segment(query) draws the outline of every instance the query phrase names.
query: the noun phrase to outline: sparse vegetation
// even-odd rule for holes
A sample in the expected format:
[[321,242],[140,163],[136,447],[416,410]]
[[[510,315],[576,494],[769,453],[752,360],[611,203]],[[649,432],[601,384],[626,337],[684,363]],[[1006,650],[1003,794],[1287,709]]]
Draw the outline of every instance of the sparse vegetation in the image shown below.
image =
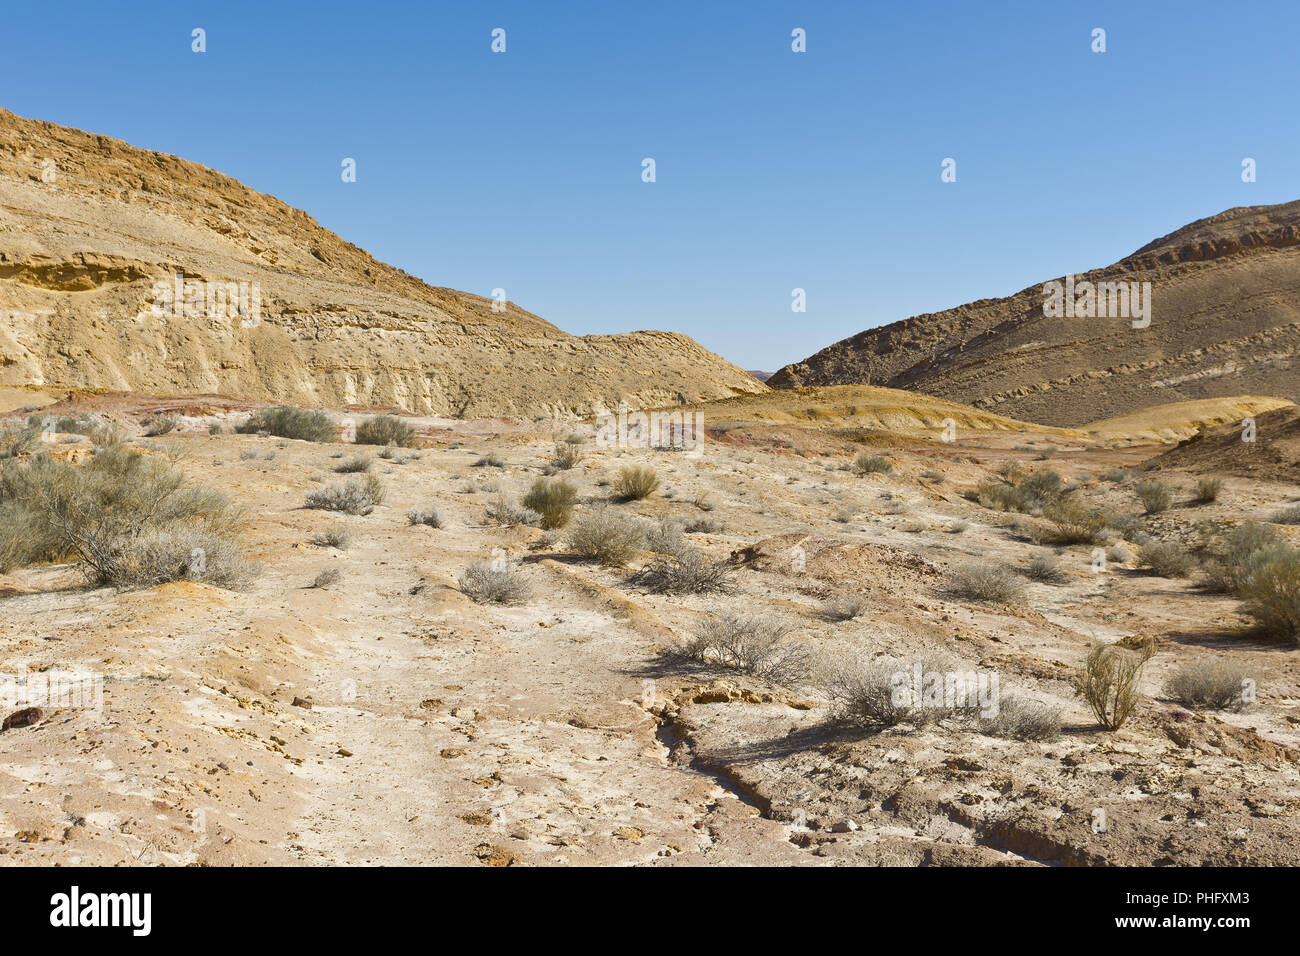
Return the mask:
[[1061,568],[1058,556],[1052,552],[1044,551],[1034,556],[1031,560],[1025,571],[1026,576],[1033,580],[1045,583],[1059,583],[1065,580],[1066,576]]
[[339,462],[333,469],[336,473],[360,473],[369,471],[373,463],[372,459],[358,454]]
[[504,468],[506,463],[502,456],[494,452],[490,452],[481,456],[474,462],[472,467],[481,467]]
[[621,501],[641,500],[649,496],[660,484],[654,468],[646,466],[633,466],[621,468],[612,485],[612,494],[615,499]]
[[488,519],[498,524],[508,526],[521,525],[536,526],[541,523],[542,517],[537,511],[516,505],[503,494],[498,494],[489,504],[486,509]]
[[1146,478],[1134,484],[1134,491],[1144,508],[1146,514],[1155,514],[1168,510],[1173,500],[1173,489],[1169,484],[1162,480],[1155,478]]
[[954,570],[949,574],[945,589],[952,596],[968,600],[995,603],[1013,603],[1021,600],[1024,595],[1024,584],[1022,579],[1007,568],[992,564],[972,564]]
[[1195,502],[1204,504],[1216,501],[1220,494],[1224,484],[1223,479],[1216,477],[1203,477],[1198,480],[1195,497]]
[[349,548],[352,542],[352,533],[348,528],[339,525],[313,535],[311,540],[314,545],[321,547],[331,547],[343,550]]
[[778,684],[796,683],[808,676],[810,659],[806,650],[789,639],[790,628],[779,620],[724,613],[703,622],[695,636],[675,651],[677,655],[702,664],[719,665]]
[[320,589],[326,588],[336,583],[341,580],[342,574],[338,568],[331,568],[320,571],[315,577],[309,588]]
[[443,527],[443,521],[439,508],[431,506],[425,509],[413,509],[407,513],[408,523],[412,525],[421,525],[437,529]]
[[569,537],[570,548],[584,557],[592,559],[605,566],[623,566],[643,551],[646,543],[646,528],[641,520],[610,507],[601,507],[582,515],[574,524]]
[[1300,550],[1286,545],[1274,545],[1257,549],[1246,559],[1236,594],[1245,601],[1244,610],[1255,619],[1265,633],[1300,643]]
[[169,433],[179,426],[179,419],[173,416],[157,415],[146,418],[142,423],[145,437],[155,437]]
[[1221,657],[1202,656],[1182,665],[1165,683],[1164,689],[1167,696],[1190,708],[1216,710],[1241,710],[1245,705],[1244,693],[1249,677],[1249,670],[1243,665]]
[[236,539],[244,518],[220,493],[192,484],[166,460],[116,445],[102,449],[84,465],[76,466],[37,456],[27,463],[8,462],[0,472],[0,571],[44,561],[77,559],[90,580],[122,587],[148,587],[167,581],[189,578],[222,587],[242,587],[258,570],[244,560]]
[[831,661],[823,674],[824,690],[830,700],[832,718],[837,721],[874,728],[889,727],[905,724],[921,727],[955,714],[955,707],[942,701],[927,703],[915,699],[911,691],[911,678],[916,664],[920,665],[922,673],[944,673],[950,670],[948,662],[932,658],[909,663],[891,658],[879,658],[870,661],[852,660]]
[[366,515],[385,500],[385,491],[379,479],[372,475],[367,475],[362,479],[352,479],[345,483],[335,483],[325,488],[312,491],[307,495],[304,506],[307,508],[336,511],[354,515]]
[[376,415],[357,425],[355,436],[355,444],[406,447],[416,447],[414,427],[393,415]]
[[853,462],[853,469],[857,474],[862,475],[873,473],[890,474],[893,470],[893,464],[885,457],[878,455],[859,454]]
[[848,595],[829,599],[823,604],[822,614],[825,619],[834,622],[842,622],[854,619],[865,613],[869,606],[867,601],[860,595]]
[[575,443],[564,443],[556,445],[551,463],[554,468],[561,470],[569,470],[576,466],[583,459],[583,454],[579,445]]
[[1141,701],[1139,685],[1144,666],[1154,653],[1154,642],[1149,638],[1134,649],[1113,644],[1096,643],[1089,652],[1077,676],[1077,693],[1084,698],[1103,727],[1110,730],[1117,730],[1125,724]]
[[260,409],[244,422],[235,426],[235,431],[242,434],[265,434],[292,439],[322,443],[335,441],[337,437],[336,427],[328,415],[322,411],[283,406]]
[[704,594],[730,591],[733,586],[733,570],[727,562],[711,560],[705,553],[694,548],[684,547],[678,554],[659,557],[632,576],[631,583],[642,587],[650,593],[675,594]]
[[545,529],[553,529],[565,526],[570,520],[576,495],[574,486],[560,479],[537,479],[522,501],[524,507],[537,513],[540,517],[540,526]]
[[1300,505],[1293,505],[1278,512],[1270,519],[1274,524],[1293,525],[1300,525]]
[[1153,539],[1142,546],[1139,555],[1139,565],[1162,577],[1186,577],[1196,565],[1195,559],[1181,542],[1174,540],[1163,540]]
[[1060,735],[1062,724],[1062,710],[1058,707],[1019,695],[1002,695],[998,703],[998,713],[994,716],[979,721],[979,730],[988,735],[1026,741],[1050,742],[1056,740]]
[[502,561],[496,562],[486,559],[480,559],[469,566],[459,577],[460,589],[477,604],[491,604],[514,605],[526,602],[531,597],[531,590],[527,582],[514,565]]

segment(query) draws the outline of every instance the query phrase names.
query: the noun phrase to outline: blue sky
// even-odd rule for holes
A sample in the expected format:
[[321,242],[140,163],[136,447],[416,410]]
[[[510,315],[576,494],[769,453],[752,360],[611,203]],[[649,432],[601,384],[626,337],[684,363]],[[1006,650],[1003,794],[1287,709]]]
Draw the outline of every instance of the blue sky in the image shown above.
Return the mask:
[[[578,335],[660,327],[684,331],[741,366],[771,370],[863,329],[984,297],[1006,295],[1053,276],[1107,264],[1176,227],[1232,206],[1300,200],[1299,3],[1278,2],[867,2],[364,2],[93,2],[10,4],[0,36],[0,105],[24,115],[86,129],[203,163],[308,211],[325,227],[431,283],[486,294],[498,286],[523,307]],[[357,183],[341,182],[342,158],[357,159]],[[807,30],[807,53],[791,52],[791,29]],[[207,53],[190,52],[194,27],[207,30]],[[807,313],[791,313],[794,287],[807,289]],[[1241,182],[1242,158],[1256,159],[1258,181]],[[506,29],[506,53],[491,53],[491,30]],[[640,180],[644,157],[656,159],[657,182]],[[940,163],[955,158],[957,182],[942,183]],[[1106,30],[1106,53],[1089,49],[1097,26]]]

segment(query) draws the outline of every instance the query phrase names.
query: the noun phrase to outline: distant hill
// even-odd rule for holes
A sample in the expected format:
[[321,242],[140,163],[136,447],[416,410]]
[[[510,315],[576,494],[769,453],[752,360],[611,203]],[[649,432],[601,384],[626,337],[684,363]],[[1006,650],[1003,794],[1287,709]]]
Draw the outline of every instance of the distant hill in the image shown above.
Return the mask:
[[[323,229],[307,214],[198,164],[71,128],[22,118],[0,109],[0,386],[98,389],[169,395],[207,393],[301,404],[395,406],[426,414],[513,415],[592,414],[625,399],[635,407],[701,400],[766,390],[749,375],[680,333],[661,331],[575,337],[517,306],[426,284]],[[228,282],[245,311],[230,309]],[[177,273],[183,274],[180,297],[173,292]]]
[[[1068,426],[1129,413],[1150,405],[1244,394],[1300,399],[1300,201],[1280,205],[1235,208],[1193,223],[1152,242],[1116,264],[1076,277],[1078,282],[1150,283],[1150,325],[1135,329],[1133,317],[1046,316],[1043,282],[1006,298],[983,300],[859,333],[775,373],[767,383],[775,388],[856,383],[913,389],[1024,420]],[[1118,307],[1118,296],[1105,300]]]

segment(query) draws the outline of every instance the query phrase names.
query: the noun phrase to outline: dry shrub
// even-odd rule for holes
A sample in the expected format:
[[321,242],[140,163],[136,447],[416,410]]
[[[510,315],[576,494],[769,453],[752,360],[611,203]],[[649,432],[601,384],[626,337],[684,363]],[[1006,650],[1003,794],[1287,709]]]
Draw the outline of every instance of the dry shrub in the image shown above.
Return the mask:
[[311,588],[320,589],[326,588],[338,582],[342,576],[342,572],[337,568],[329,568],[318,573],[310,586]]
[[733,586],[733,568],[725,561],[715,561],[699,550],[684,546],[679,553],[658,558],[630,577],[631,583],[641,586],[651,593],[672,594],[693,594],[714,593],[730,591]]
[[1085,699],[1104,728],[1117,731],[1127,721],[1141,700],[1140,681],[1145,664],[1154,653],[1154,642],[1148,637],[1137,649],[1131,649],[1113,644],[1095,643],[1089,652],[1076,677],[1077,693]]
[[254,434],[263,433],[280,437],[322,443],[335,441],[337,436],[336,426],[325,412],[284,406],[260,410],[244,422],[235,426],[235,431],[242,434]]
[[437,507],[432,506],[426,509],[414,509],[408,512],[407,516],[409,525],[421,525],[437,529],[443,528],[443,520],[440,512]]
[[1173,540],[1153,540],[1142,546],[1139,557],[1139,565],[1162,577],[1186,577],[1195,566],[1195,559],[1181,542]]
[[514,565],[502,562],[496,563],[487,559],[480,559],[469,566],[460,576],[459,583],[462,591],[477,604],[493,603],[505,605],[514,605],[523,603],[529,599],[531,590],[526,580]]
[[1100,543],[1112,517],[1099,509],[1091,506],[1076,496],[1070,496],[1050,502],[1042,511],[1043,517],[1051,523],[1052,527],[1044,532],[1044,539],[1058,544],[1083,544]]
[[612,495],[617,500],[623,501],[640,500],[649,496],[660,484],[654,468],[646,466],[633,466],[620,469],[612,484]]
[[1021,600],[1024,595],[1024,583],[1013,571],[998,565],[977,563],[953,570],[949,574],[945,589],[949,594],[962,599],[996,603],[1012,603]]
[[537,479],[521,502],[524,506],[540,515],[540,526],[547,530],[563,527],[569,522],[576,497],[576,490],[574,486],[560,479],[551,480]]
[[859,595],[848,595],[829,599],[823,604],[822,615],[825,619],[834,622],[843,622],[859,617],[868,610],[869,605],[865,598]]
[[146,418],[142,423],[145,437],[157,437],[172,432],[179,424],[179,419],[172,416],[157,415]]
[[408,447],[415,447],[415,431],[411,425],[392,415],[377,415],[356,426],[355,444]]
[[102,450],[83,466],[75,466],[38,456],[27,464],[7,463],[0,476],[0,569],[46,560],[77,559],[90,580],[132,588],[186,578],[225,587],[243,586],[257,571],[244,561],[236,539],[244,518],[220,493],[192,484],[166,460],[117,445]]
[[1062,710],[1058,707],[1018,695],[1006,695],[999,698],[997,715],[979,721],[979,730],[988,735],[1019,740],[1051,742],[1059,737],[1062,725]]
[[579,444],[566,442],[556,445],[554,455],[551,461],[553,467],[560,470],[569,470],[576,466],[584,457]]
[[1265,633],[1300,643],[1300,550],[1284,545],[1272,545],[1255,550],[1246,561],[1237,590],[1237,595],[1245,601],[1244,610],[1255,619]]
[[580,517],[574,524],[569,538],[570,547],[580,555],[595,560],[602,565],[616,567],[625,565],[646,547],[646,527],[640,519],[626,515],[611,507],[601,507]]
[[1270,520],[1274,523],[1278,524],[1293,525],[1300,525],[1300,505],[1293,505],[1276,513]]
[[1058,556],[1051,551],[1039,553],[1032,558],[1025,572],[1026,576],[1033,580],[1045,583],[1059,583],[1065,580],[1066,576],[1060,565]]
[[768,618],[723,613],[705,620],[694,637],[674,652],[679,655],[699,663],[724,666],[775,683],[795,683],[808,677],[810,659],[806,650],[789,639],[790,628],[782,622]]
[[1157,478],[1148,478],[1138,482],[1134,486],[1134,491],[1147,514],[1153,514],[1163,512],[1171,506],[1173,499],[1173,488],[1167,483]]
[[352,542],[352,532],[347,528],[340,525],[315,534],[310,538],[313,544],[320,547],[332,547],[342,550],[348,549]]
[[541,523],[542,517],[539,513],[531,509],[515,505],[504,494],[498,494],[488,505],[486,509],[486,515],[488,519],[498,524],[508,526],[521,525],[536,526]]
[[332,469],[337,473],[360,473],[369,471],[373,465],[373,461],[369,457],[358,454],[340,462]]
[[1191,708],[1218,710],[1241,710],[1245,705],[1244,692],[1250,672],[1242,665],[1223,658],[1206,656],[1198,658],[1181,666],[1165,683],[1164,689],[1167,696]]
[[[828,663],[822,676],[823,688],[830,701],[832,720],[874,728],[896,726],[904,723],[920,727],[956,713],[955,709],[943,703],[931,704],[916,701],[911,691],[911,678],[914,662],[904,662],[894,658],[884,657],[869,661],[847,659],[833,660]],[[923,673],[948,672],[952,668],[947,660],[935,657],[925,657],[919,661]]]
[[326,488],[313,491],[306,496],[304,507],[312,509],[339,511],[354,515],[366,515],[371,513],[376,506],[384,501],[386,494],[382,484],[374,475],[367,475],[361,479],[352,479],[345,483],[335,483]]
[[853,466],[854,472],[860,475],[873,473],[890,474],[894,468],[892,464],[885,456],[861,454],[854,459]]
[[1199,503],[1210,503],[1216,501],[1223,488],[1223,479],[1216,477],[1203,477],[1198,480],[1195,497],[1195,501]]

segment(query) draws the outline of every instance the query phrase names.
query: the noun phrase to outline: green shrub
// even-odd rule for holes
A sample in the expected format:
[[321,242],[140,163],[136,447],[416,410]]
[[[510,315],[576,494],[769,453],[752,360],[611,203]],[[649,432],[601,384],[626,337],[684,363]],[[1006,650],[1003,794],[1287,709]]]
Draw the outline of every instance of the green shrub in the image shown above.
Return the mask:
[[1162,577],[1186,577],[1195,565],[1195,560],[1182,543],[1177,541],[1153,540],[1142,546],[1139,557],[1139,566],[1145,568]]
[[641,500],[647,497],[660,485],[654,468],[639,466],[621,468],[611,487],[614,498],[621,501]]
[[377,415],[359,424],[356,428],[355,443],[365,445],[416,447],[415,430],[411,425],[392,415]]
[[1163,512],[1171,506],[1173,499],[1173,490],[1169,484],[1159,479],[1150,478],[1137,482],[1134,486],[1134,491],[1148,515]]
[[283,406],[260,409],[246,421],[235,426],[235,431],[242,434],[257,434],[262,433],[285,438],[322,443],[337,441],[337,429],[328,415],[322,411]]
[[892,473],[893,465],[887,458],[879,455],[868,455],[864,453],[857,456],[853,463],[853,470],[860,475],[875,473],[888,474]]
[[1274,545],[1256,549],[1246,561],[1236,593],[1245,601],[1244,610],[1255,619],[1266,633],[1300,643],[1300,550],[1284,545]]
[[1148,638],[1138,649],[1131,649],[1113,644],[1094,643],[1077,675],[1077,693],[1084,698],[1103,727],[1116,731],[1129,719],[1141,700],[1140,682],[1144,665],[1154,653],[1154,642]]
[[565,526],[570,520],[577,491],[574,486],[560,479],[548,480],[538,478],[522,501],[525,508],[532,510],[541,516],[541,527],[545,529],[553,529]]

